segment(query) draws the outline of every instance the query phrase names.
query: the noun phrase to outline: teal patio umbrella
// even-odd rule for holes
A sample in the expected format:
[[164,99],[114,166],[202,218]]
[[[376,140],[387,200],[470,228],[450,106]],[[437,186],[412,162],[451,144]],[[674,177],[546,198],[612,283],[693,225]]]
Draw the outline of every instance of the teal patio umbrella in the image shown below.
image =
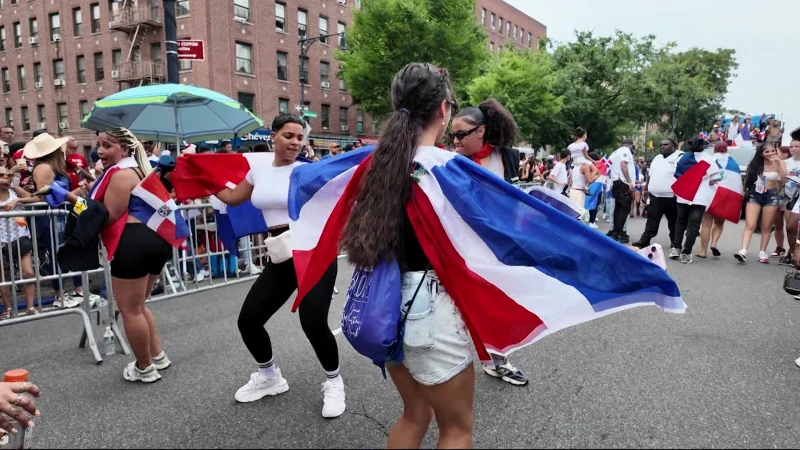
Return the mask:
[[130,129],[139,139],[163,142],[175,141],[179,144],[183,141],[192,143],[201,141],[227,139],[246,134],[263,126],[263,121],[249,111],[237,101],[214,91],[189,85],[177,84],[158,84],[126,89],[96,102],[88,115],[84,117],[81,124],[85,128],[100,131],[113,127],[124,127]]

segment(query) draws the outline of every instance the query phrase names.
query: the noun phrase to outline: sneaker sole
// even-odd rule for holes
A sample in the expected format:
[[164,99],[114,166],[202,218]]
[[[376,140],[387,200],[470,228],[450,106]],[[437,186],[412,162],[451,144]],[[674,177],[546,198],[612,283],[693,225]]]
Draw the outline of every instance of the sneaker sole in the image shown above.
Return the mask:
[[130,377],[124,372],[123,377],[126,381],[133,382],[140,382],[145,384],[149,384],[154,383],[161,380],[161,375],[157,373],[153,376],[144,378]]
[[746,257],[742,256],[743,255],[736,253],[738,254],[734,254],[734,257],[741,263],[745,263],[746,261]]
[[343,405],[343,407],[340,412],[328,413],[327,415],[324,411],[322,414],[322,417],[328,419],[334,419],[339,417],[343,415],[346,410],[346,405]]
[[484,366],[483,368],[485,373],[490,376],[494,378],[502,378],[501,375],[492,369],[488,368]]
[[506,382],[515,386],[524,386],[528,384],[529,382],[530,381],[526,380],[523,382],[518,381],[513,379],[506,376],[504,376],[500,378]]
[[267,391],[262,393],[260,396],[252,398],[239,398],[238,393],[235,396],[235,400],[240,403],[251,403],[262,399],[268,396],[274,396],[279,395],[288,391],[289,389],[288,383],[285,382],[281,384],[274,387]]

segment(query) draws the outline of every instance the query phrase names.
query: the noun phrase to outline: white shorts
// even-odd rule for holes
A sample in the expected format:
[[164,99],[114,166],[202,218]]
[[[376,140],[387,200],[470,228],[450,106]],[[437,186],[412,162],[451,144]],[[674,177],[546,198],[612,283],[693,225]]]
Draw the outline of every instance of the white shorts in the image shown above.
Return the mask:
[[[460,312],[439,282],[435,274],[430,270],[412,305],[406,322],[403,345],[404,359],[402,363],[418,383],[425,385],[437,385],[445,383],[472,365],[472,350],[471,339]],[[413,298],[424,272],[407,272],[402,275],[401,285],[403,305]]]

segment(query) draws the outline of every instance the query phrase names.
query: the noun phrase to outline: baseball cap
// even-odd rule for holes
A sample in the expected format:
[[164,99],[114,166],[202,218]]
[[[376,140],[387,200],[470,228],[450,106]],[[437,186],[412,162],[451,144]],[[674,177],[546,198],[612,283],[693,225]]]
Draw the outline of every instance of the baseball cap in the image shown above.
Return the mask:
[[633,145],[633,140],[631,139],[626,139],[628,138],[624,139],[621,142],[622,145]]

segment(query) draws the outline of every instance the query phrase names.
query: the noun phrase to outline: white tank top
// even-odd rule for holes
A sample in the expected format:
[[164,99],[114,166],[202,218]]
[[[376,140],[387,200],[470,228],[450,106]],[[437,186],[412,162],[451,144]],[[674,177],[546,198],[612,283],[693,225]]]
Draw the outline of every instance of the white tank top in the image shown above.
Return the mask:
[[581,165],[576,164],[572,171],[572,189],[578,189],[583,190],[586,186],[586,179],[581,170]]
[[298,161],[288,166],[276,167],[272,165],[271,158],[248,158],[251,167],[245,178],[254,188],[251,196],[251,200],[254,206],[262,211],[263,216],[268,227],[272,227],[289,224],[288,203],[288,196],[291,172],[303,162]]
[[587,142],[577,142],[569,145],[567,150],[569,150],[574,164],[577,165],[585,164],[589,164],[591,162],[585,158],[583,154],[585,149],[588,154],[589,148]]

